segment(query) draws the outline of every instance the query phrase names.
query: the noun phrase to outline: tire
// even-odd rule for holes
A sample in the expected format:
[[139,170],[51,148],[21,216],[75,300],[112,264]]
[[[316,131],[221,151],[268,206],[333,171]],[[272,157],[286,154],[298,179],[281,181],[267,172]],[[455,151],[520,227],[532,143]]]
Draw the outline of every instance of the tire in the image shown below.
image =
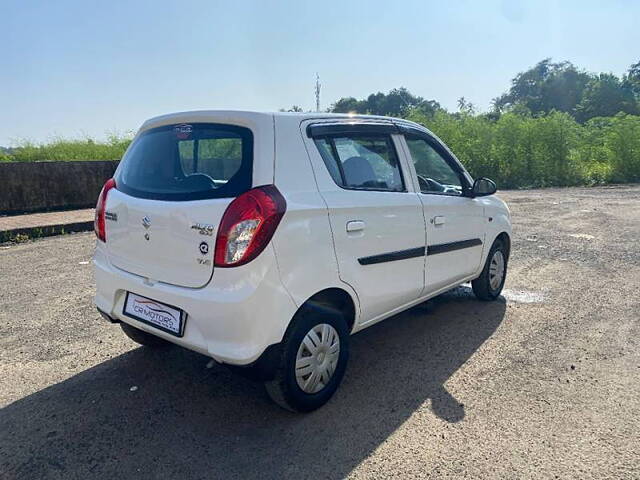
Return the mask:
[[152,348],[165,348],[171,345],[171,343],[161,338],[146,332],[122,322],[120,325],[124,333],[133,341],[141,345]]
[[[485,301],[491,301],[495,300],[499,297],[504,285],[507,275],[508,253],[502,241],[496,240],[492,246],[481,274],[478,278],[472,281],[472,288],[475,295],[478,299]],[[497,279],[496,274],[502,269],[501,278]]]
[[[319,408],[329,401],[337,389],[344,375],[348,360],[350,334],[344,317],[339,311],[323,307],[307,307],[296,314],[283,340],[281,352],[274,379],[265,383],[266,391],[274,402],[283,408],[295,412],[309,412]],[[308,346],[309,342],[317,348],[314,354]],[[302,369],[295,370],[297,361],[304,365]],[[308,375],[303,374],[297,375],[301,370],[310,371]],[[338,352],[334,352],[337,338]]]

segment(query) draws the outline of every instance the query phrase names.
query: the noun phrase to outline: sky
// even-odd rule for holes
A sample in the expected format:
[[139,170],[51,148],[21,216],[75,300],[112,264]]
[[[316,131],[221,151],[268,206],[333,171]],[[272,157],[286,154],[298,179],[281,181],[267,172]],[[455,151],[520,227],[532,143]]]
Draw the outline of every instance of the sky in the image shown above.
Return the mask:
[[640,0],[579,1],[567,0],[351,1],[347,0],[243,1],[186,0],[122,1],[63,0],[49,1],[0,0],[0,146],[13,146],[24,140],[44,142],[56,137],[104,139],[107,134],[135,131],[145,119],[167,112],[202,109],[237,109],[271,111],[297,104],[306,110],[315,108],[314,87],[316,71],[320,74],[322,110],[345,95],[363,99],[371,93],[404,86],[416,95],[436,100],[452,111],[461,95],[483,110],[489,109],[491,100],[509,88],[511,78],[543,59],[568,60],[587,71],[623,74],[631,64],[640,61]]

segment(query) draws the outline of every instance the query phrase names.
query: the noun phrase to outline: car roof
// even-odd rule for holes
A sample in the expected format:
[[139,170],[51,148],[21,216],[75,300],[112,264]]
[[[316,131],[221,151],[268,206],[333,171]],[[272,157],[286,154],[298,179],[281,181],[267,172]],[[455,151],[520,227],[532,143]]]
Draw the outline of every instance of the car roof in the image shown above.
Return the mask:
[[154,117],[146,121],[141,127],[140,131],[160,126],[186,122],[194,122],[241,121],[245,122],[249,121],[258,122],[281,117],[300,122],[311,120],[325,121],[330,120],[342,121],[346,120],[374,122],[393,122],[399,124],[409,125],[426,131],[423,126],[404,119],[384,116],[342,113],[306,112],[269,112],[234,110],[196,110],[192,111],[177,112]]

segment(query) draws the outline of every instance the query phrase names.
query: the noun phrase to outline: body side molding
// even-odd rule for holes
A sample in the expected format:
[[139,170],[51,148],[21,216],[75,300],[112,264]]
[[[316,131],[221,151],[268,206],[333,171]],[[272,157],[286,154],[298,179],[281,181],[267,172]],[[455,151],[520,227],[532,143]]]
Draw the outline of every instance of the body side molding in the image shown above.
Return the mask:
[[459,241],[442,244],[435,245],[431,245],[427,247],[427,255],[434,255],[476,246],[482,245],[482,239],[476,238],[472,239]]
[[409,249],[386,253],[365,257],[358,258],[358,262],[362,265],[369,265],[400,260],[424,256],[426,251],[425,247],[418,247]]
[[435,245],[431,245],[427,247],[419,247],[358,258],[359,265],[369,265],[407,259],[429,255],[434,255],[476,246],[482,245],[482,242],[479,238],[471,239]]

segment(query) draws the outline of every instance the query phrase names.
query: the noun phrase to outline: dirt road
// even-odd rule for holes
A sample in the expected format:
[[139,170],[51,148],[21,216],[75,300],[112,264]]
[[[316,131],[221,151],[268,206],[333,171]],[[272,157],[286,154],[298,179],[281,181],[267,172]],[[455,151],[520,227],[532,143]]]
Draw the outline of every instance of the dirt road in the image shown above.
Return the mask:
[[307,416],[288,413],[270,403],[260,385],[234,376],[200,355],[176,348],[160,353],[136,347],[115,326],[102,322],[91,303],[93,288],[91,258],[94,242],[93,234],[68,234],[0,249],[0,479],[74,478],[410,478],[640,478],[640,186],[624,187],[503,192],[512,209],[514,228],[512,259],[504,299],[493,303],[478,303],[464,287],[353,336],[351,363],[337,396],[324,408]]

